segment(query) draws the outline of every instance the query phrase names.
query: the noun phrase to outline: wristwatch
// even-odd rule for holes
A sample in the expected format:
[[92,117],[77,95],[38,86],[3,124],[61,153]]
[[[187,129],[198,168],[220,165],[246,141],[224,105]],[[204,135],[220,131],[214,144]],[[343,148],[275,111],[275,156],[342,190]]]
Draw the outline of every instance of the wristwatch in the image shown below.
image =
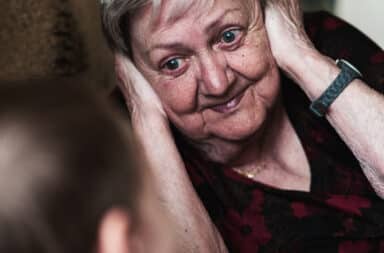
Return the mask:
[[316,115],[320,117],[324,116],[330,106],[341,93],[354,79],[358,78],[362,78],[362,74],[352,64],[347,61],[343,59],[337,59],[336,64],[341,70],[341,71],[334,81],[330,85],[319,98],[313,101],[310,106],[310,110]]

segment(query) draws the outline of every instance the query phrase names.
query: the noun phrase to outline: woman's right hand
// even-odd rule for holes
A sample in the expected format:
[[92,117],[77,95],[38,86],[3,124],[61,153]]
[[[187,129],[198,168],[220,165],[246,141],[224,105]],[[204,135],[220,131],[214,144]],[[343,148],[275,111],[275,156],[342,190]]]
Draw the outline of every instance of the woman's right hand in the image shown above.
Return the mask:
[[157,197],[164,207],[174,223],[176,231],[178,235],[177,252],[193,252],[226,253],[227,250],[221,237],[196,193],[188,176],[182,159],[175,144],[168,122],[168,120],[159,98],[148,82],[129,59],[122,55],[115,55],[115,65],[117,77],[119,80],[119,86],[126,100],[127,106],[131,113],[132,128],[136,138],[143,151],[144,157],[152,175],[152,182],[156,189]]
[[128,108],[131,114],[132,120],[134,122],[138,120],[142,120],[147,116],[158,116],[164,119],[168,119],[166,115],[161,102],[159,98],[149,83],[139,71],[129,58],[121,54],[117,53],[115,56],[115,70],[118,81],[118,85],[120,89],[123,94]]

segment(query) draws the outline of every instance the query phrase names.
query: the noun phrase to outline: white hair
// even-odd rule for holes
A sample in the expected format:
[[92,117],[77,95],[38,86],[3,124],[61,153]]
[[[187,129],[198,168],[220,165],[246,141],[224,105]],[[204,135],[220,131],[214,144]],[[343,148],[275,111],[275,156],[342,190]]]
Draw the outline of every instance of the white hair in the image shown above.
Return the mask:
[[[143,7],[151,5],[152,9],[152,20],[155,21],[161,16],[161,18],[167,21],[175,21],[181,17],[193,6],[200,7],[203,5],[209,7],[215,0],[100,0],[102,9],[102,19],[103,29],[109,45],[113,50],[122,52],[130,55],[130,49],[129,45],[130,41],[129,29],[128,28],[130,19]],[[163,13],[164,7],[165,6],[169,7],[166,13]],[[172,1],[172,3],[168,2]]]

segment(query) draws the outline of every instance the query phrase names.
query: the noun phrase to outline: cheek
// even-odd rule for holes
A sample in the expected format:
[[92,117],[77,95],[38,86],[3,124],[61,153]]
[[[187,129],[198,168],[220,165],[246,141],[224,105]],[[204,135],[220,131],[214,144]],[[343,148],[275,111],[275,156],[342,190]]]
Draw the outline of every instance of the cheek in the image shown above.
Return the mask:
[[183,134],[191,139],[200,139],[204,138],[208,135],[207,134],[205,130],[205,122],[201,114],[199,113],[184,114],[184,115],[177,114],[176,115],[174,111],[169,111],[165,109],[169,119],[176,128]]
[[260,97],[264,104],[267,108],[272,108],[275,103],[277,98],[280,91],[280,75],[277,67],[274,65],[267,73],[265,77],[263,79],[258,86],[255,87],[255,93]]
[[154,89],[161,99],[164,109],[170,120],[177,128],[187,136],[191,138],[204,138],[204,121],[201,114],[196,112],[197,108],[197,83],[193,75],[187,73],[187,74],[178,79],[158,83]]
[[194,77],[191,73],[187,73],[179,77],[171,80],[167,80],[151,81],[156,92],[160,98],[166,110],[171,111],[175,114],[180,115],[189,113],[193,112],[197,105],[196,96],[197,88],[197,84]]
[[238,49],[232,52],[227,53],[227,61],[230,66],[234,71],[239,73],[243,76],[249,80],[253,80],[255,81],[261,78],[271,67],[275,65],[274,61],[265,30],[250,32],[247,37],[243,45]]
[[136,57],[134,62],[159,97],[163,105],[166,110],[174,112],[176,114],[184,114],[188,113],[193,112],[196,106],[196,97],[197,85],[194,74],[192,69],[188,70],[187,72],[180,76],[175,78],[165,75],[153,70],[149,67],[142,61],[140,57]]
[[204,122],[200,113],[196,113],[197,103],[197,84],[192,67],[187,73],[186,73],[178,78],[172,79],[167,79],[154,72],[142,70],[142,72],[151,85],[160,99],[167,115],[170,121],[181,131],[187,136],[194,138],[200,138],[204,137]]
[[271,51],[267,35],[264,29],[262,30],[253,32],[247,39],[242,47],[235,51],[230,53],[229,56],[228,61],[233,71],[245,78],[252,83],[256,84],[254,87],[255,97],[263,100],[264,104],[271,106],[274,102],[279,90],[279,83],[280,81],[278,68]]

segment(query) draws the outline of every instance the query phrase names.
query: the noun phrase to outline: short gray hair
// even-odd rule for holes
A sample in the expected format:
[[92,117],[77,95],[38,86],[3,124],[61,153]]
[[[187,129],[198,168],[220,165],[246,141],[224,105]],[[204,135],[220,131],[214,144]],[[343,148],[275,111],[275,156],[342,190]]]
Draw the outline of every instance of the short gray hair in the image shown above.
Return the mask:
[[[153,11],[155,14],[163,2],[163,0],[99,0],[101,3],[102,27],[109,46],[114,51],[121,52],[127,55],[131,55],[129,43],[130,43],[129,33],[126,31],[129,24],[129,17],[131,17],[142,7],[148,4],[153,4]],[[183,0],[177,0],[171,15],[179,14],[176,15],[182,15],[188,8],[191,4],[197,1]],[[266,0],[260,0],[262,6],[264,7]],[[203,0],[201,3],[207,4],[208,0]],[[254,0],[249,3],[253,3]]]
[[[153,8],[153,15],[156,15],[158,13],[158,9],[164,1],[162,0],[101,0],[102,27],[108,43],[112,50],[124,53],[130,55],[130,49],[129,45],[130,39],[127,30],[129,23],[129,17],[132,17],[140,8],[146,6],[144,5],[152,4]],[[187,0],[178,0],[174,6],[175,7],[172,13],[176,13],[179,11],[184,11],[194,2]]]
[[128,36],[123,34],[123,27],[126,23],[124,16],[126,17],[133,13],[141,7],[151,2],[157,0],[101,0],[101,12],[102,28],[108,43],[112,50],[121,52],[129,54],[129,48],[126,42],[130,40],[126,37]]

